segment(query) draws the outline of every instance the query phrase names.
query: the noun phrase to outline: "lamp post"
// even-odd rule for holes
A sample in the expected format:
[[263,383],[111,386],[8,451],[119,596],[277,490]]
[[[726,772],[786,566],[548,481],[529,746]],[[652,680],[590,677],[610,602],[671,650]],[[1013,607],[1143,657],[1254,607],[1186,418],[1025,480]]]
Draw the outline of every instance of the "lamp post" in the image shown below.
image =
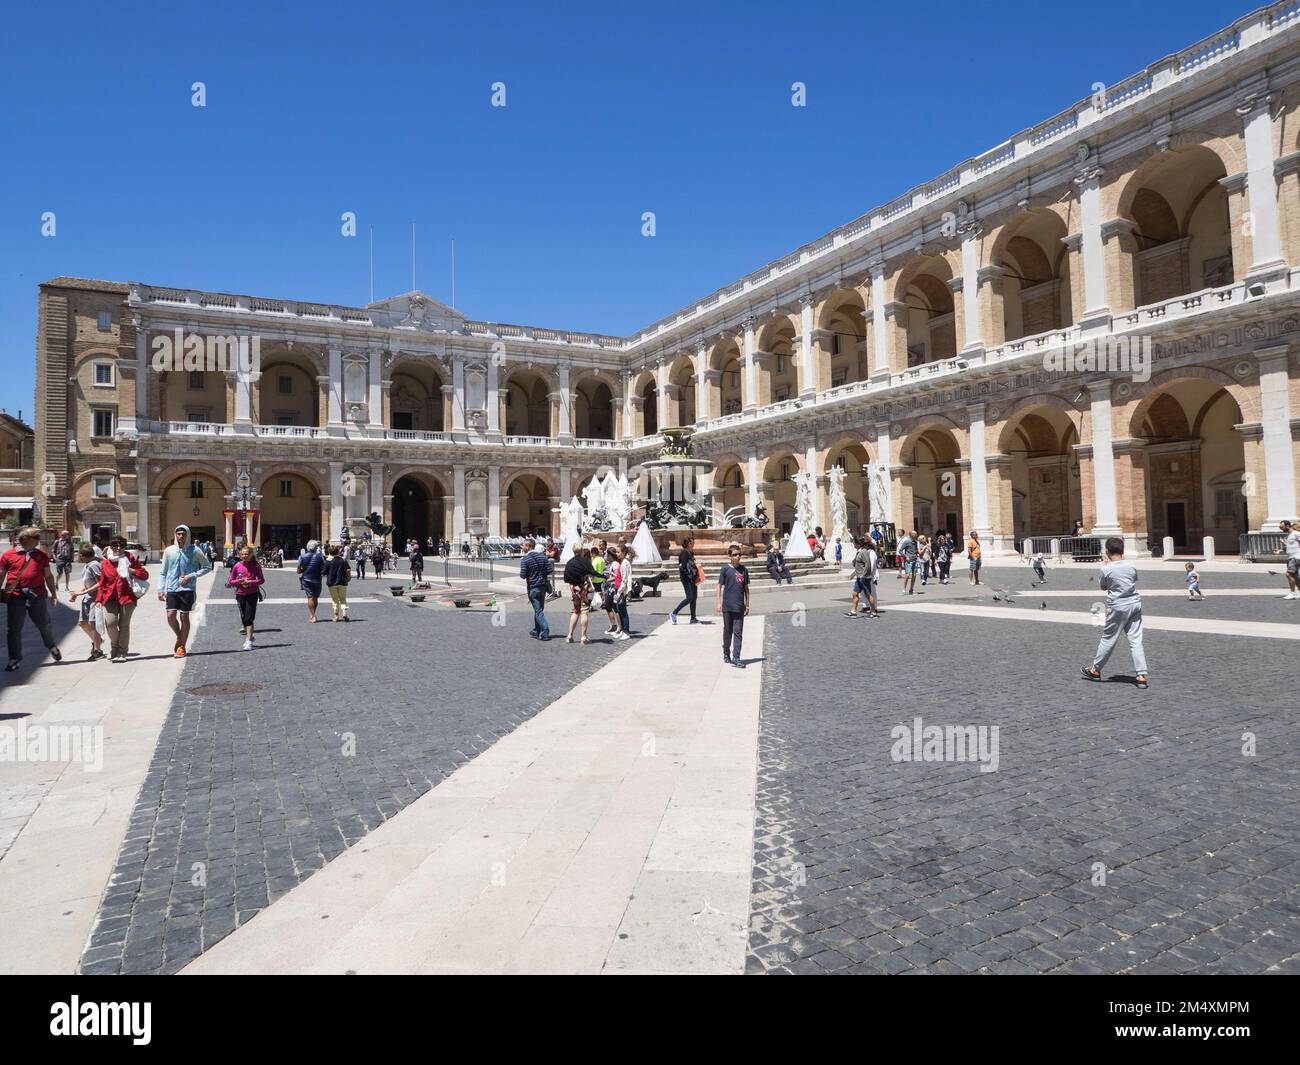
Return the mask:
[[[251,508],[251,478],[247,470],[241,470],[236,479],[236,505],[242,516],[241,525],[243,532],[243,543],[249,543],[249,512]],[[236,549],[240,545],[236,544]]]

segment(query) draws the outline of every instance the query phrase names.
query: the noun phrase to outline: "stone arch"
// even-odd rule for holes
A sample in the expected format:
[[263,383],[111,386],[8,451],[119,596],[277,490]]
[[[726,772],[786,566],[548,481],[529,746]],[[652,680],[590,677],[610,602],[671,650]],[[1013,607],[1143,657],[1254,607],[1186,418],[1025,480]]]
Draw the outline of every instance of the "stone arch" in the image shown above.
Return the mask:
[[[307,464],[291,462],[266,462],[259,464],[259,471],[253,474],[255,489],[261,498],[260,542],[264,545],[279,543],[283,546],[287,557],[311,539],[322,539],[322,497],[329,478]],[[295,490],[290,496],[280,496],[278,479],[288,479],[295,483],[302,482],[307,490],[307,499]],[[331,530],[331,536],[338,536],[341,530]]]
[[818,391],[866,380],[870,377],[870,334],[865,321],[866,303],[863,293],[851,288],[835,288],[820,304],[815,315],[818,331],[814,340],[814,363],[815,386]]
[[386,472],[384,494],[391,495],[398,481],[408,477],[421,481],[430,492],[435,492],[439,497],[451,494],[451,473],[446,474],[430,469],[428,465],[413,464],[400,467],[395,472]]
[[1040,393],[1018,400],[1000,415],[997,453],[1008,454],[1013,443],[1018,421],[1026,414],[1031,413],[1036,407],[1046,407],[1061,411],[1070,419],[1080,440],[1091,439],[1090,413],[1087,409],[1081,410],[1064,398],[1050,393]]
[[322,423],[321,413],[322,393],[319,378],[329,373],[319,354],[306,346],[275,343],[261,353],[260,370],[253,384],[252,407],[257,423],[264,425],[286,424],[319,427]]
[[538,467],[524,467],[509,471],[504,477],[501,484],[501,490],[503,495],[513,482],[522,476],[530,476],[538,478],[546,487],[550,496],[559,497],[559,486],[558,477],[554,471]]
[[1258,389],[1240,381],[1221,370],[1202,366],[1190,366],[1162,371],[1143,384],[1135,387],[1133,394],[1128,399],[1133,408],[1126,421],[1128,434],[1132,437],[1141,436],[1140,429],[1151,406],[1169,385],[1181,379],[1202,379],[1222,387],[1236,402],[1244,422],[1257,422],[1262,418],[1258,398]]
[[[210,539],[216,542],[224,542],[224,520],[225,498],[232,490],[234,474],[226,474],[209,462],[173,462],[153,478],[160,499],[158,518],[161,542],[170,543],[170,533],[178,523],[189,525],[195,540]],[[216,491],[209,495],[205,487],[203,496],[195,498],[189,495],[189,485],[181,483],[193,479],[213,480]]]

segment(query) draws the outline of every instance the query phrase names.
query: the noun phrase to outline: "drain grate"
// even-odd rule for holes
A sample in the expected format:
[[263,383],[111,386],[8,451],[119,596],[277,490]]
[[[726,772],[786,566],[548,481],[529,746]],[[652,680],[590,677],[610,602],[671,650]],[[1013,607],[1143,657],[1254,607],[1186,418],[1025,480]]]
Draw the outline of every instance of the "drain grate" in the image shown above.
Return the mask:
[[262,689],[264,685],[253,683],[238,683],[224,682],[222,683],[211,683],[192,688],[186,689],[189,694],[204,697],[209,696],[243,694],[254,692]]

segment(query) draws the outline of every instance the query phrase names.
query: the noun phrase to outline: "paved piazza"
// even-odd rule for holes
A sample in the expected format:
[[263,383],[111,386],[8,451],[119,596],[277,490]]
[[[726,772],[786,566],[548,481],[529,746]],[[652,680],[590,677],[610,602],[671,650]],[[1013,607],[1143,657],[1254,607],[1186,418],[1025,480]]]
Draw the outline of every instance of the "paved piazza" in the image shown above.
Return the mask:
[[[353,584],[353,623],[308,625],[291,572],[271,572],[257,653],[239,652],[236,612],[222,588],[207,601],[192,653],[182,664],[147,646],[124,667],[78,662],[40,665],[26,685],[51,694],[48,711],[20,709],[7,688],[0,712],[38,725],[77,720],[77,686],[169,670],[156,698],[106,709],[105,774],[49,771],[5,787],[8,801],[25,796],[0,862],[4,917],[18,933],[0,944],[3,971],[126,972],[1264,973],[1300,971],[1295,824],[1300,812],[1300,711],[1276,694],[1294,679],[1300,606],[1282,600],[1265,567],[1218,564],[1206,572],[1207,600],[1187,602],[1177,569],[1143,566],[1152,688],[1137,690],[1122,646],[1103,685],[1077,676],[1094,645],[1092,566],[1055,566],[1041,589],[1026,566],[990,566],[980,590],[961,580],[904,598],[893,574],[883,576],[880,620],[845,620],[847,581],[755,589],[744,673],[721,665],[719,625],[669,625],[666,598],[634,605],[635,640],[578,647],[527,639],[531,616],[510,580],[496,585],[505,625],[486,607],[414,606],[387,593],[388,581]],[[979,762],[894,762],[892,729],[923,723],[998,728],[996,772],[981,773]],[[220,683],[258,687],[231,695],[195,692]],[[382,696],[341,700],[343,688]]]

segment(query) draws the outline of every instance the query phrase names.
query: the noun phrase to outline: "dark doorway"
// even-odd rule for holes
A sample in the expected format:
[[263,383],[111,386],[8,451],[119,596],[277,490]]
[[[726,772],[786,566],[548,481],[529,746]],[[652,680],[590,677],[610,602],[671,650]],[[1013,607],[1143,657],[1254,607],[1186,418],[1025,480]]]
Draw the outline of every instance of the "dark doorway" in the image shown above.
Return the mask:
[[1166,501],[1166,523],[1167,535],[1173,539],[1176,550],[1186,550],[1188,546],[1187,537],[1186,506],[1183,501]]
[[[436,540],[444,535],[441,517],[441,500],[438,506],[431,508],[429,492],[421,482],[411,477],[403,477],[396,482],[393,491],[393,525],[392,542],[395,548],[403,548],[408,539],[414,539],[424,548],[430,535]],[[431,509],[435,512],[431,518]]]

